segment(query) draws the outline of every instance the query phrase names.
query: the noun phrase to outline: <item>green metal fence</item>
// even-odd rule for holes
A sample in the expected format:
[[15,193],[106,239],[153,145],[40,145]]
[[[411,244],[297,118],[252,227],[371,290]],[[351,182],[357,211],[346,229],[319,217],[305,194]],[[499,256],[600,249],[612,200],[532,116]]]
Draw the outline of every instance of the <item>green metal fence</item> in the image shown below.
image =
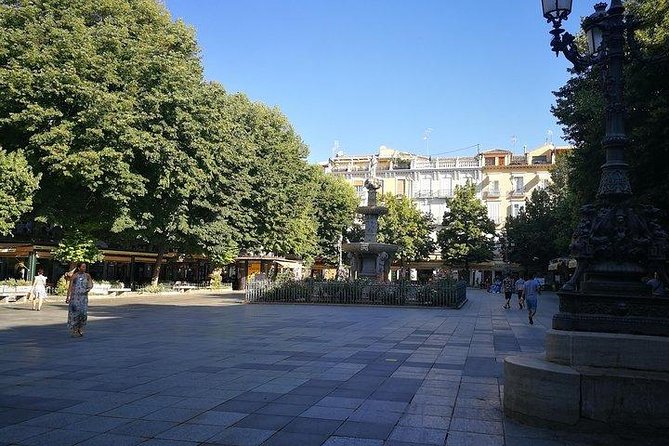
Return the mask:
[[387,283],[379,283],[361,280],[347,282],[343,281],[327,281],[306,280],[275,283],[264,281],[249,282],[245,299],[247,303],[300,303],[333,304],[389,305],[423,307],[447,307],[460,308],[466,301],[466,283],[447,280],[434,281],[426,284],[418,284],[404,281]]

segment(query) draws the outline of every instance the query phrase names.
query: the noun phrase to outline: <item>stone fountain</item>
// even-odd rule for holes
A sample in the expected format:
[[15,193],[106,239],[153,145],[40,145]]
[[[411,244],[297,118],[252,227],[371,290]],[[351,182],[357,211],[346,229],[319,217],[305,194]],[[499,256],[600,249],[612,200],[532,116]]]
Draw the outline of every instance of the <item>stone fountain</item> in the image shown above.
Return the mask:
[[393,258],[399,247],[398,245],[377,242],[378,218],[388,211],[386,207],[377,205],[377,191],[380,187],[378,180],[372,179],[364,181],[368,196],[367,205],[358,207],[357,212],[363,216],[365,224],[365,234],[362,242],[346,243],[342,244],[342,251],[347,252],[351,267],[351,279],[367,277],[379,281],[386,281],[388,277]]

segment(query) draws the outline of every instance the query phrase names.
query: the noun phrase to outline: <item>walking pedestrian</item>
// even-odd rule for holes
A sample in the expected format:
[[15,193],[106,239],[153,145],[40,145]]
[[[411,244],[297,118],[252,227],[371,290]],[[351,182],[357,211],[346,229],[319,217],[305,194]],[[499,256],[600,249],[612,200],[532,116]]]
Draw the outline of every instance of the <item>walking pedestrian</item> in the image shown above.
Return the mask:
[[524,296],[528,311],[528,317],[530,325],[534,324],[533,319],[536,313],[537,309],[538,294],[540,294],[540,283],[538,279],[538,274],[534,274],[533,278],[531,280],[527,280],[524,285]]
[[76,270],[70,279],[70,283],[66,300],[68,304],[68,326],[72,337],[82,337],[84,328],[87,322],[88,292],[93,288],[93,282],[91,277],[86,271],[87,264],[82,262],[78,264]]
[[510,302],[513,292],[514,284],[513,280],[510,275],[506,275],[502,283],[505,299],[506,301],[504,306],[505,310],[510,308]]
[[665,297],[666,294],[664,286],[662,282],[659,278],[658,272],[654,272],[653,277],[645,282],[651,289],[651,295],[654,297]]
[[30,294],[32,302],[32,310],[40,311],[43,304],[43,301],[47,298],[46,285],[47,278],[44,274],[43,268],[39,268],[37,274],[34,278],[33,283]]
[[521,274],[517,280],[516,279],[515,286],[516,292],[518,296],[518,301],[519,309],[523,310],[524,304],[524,289],[525,281],[522,275]]

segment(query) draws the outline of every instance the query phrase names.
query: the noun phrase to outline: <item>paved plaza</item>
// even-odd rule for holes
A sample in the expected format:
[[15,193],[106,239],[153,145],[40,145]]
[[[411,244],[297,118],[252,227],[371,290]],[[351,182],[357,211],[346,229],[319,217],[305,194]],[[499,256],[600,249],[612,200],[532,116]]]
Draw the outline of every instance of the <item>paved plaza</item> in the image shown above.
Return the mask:
[[236,445],[295,446],[526,445],[549,446],[569,445],[658,444],[649,439],[640,440],[631,436],[557,431],[527,427],[504,419],[501,409],[503,358],[509,354],[543,351],[544,334],[558,305],[554,293],[540,295],[539,313],[534,326],[528,325],[526,311],[502,309],[502,296],[469,289],[469,302],[460,310],[372,307],[285,305],[240,305],[241,294],[132,297],[91,301],[88,329],[83,339],[68,337],[65,305],[52,301],[39,312],[30,311],[30,304],[7,304],[0,308],[0,445]]

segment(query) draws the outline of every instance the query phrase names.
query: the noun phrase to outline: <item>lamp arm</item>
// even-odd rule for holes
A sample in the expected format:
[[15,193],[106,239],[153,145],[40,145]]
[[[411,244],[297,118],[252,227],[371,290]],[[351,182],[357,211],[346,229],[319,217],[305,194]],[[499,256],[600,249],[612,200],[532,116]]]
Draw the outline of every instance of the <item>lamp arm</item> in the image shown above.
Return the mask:
[[565,58],[571,62],[576,73],[580,73],[584,71],[593,64],[592,58],[584,56],[580,53],[575,42],[575,37],[571,34],[561,29],[557,28],[551,31],[554,37],[551,42],[551,47],[557,56],[560,52],[564,54]]

